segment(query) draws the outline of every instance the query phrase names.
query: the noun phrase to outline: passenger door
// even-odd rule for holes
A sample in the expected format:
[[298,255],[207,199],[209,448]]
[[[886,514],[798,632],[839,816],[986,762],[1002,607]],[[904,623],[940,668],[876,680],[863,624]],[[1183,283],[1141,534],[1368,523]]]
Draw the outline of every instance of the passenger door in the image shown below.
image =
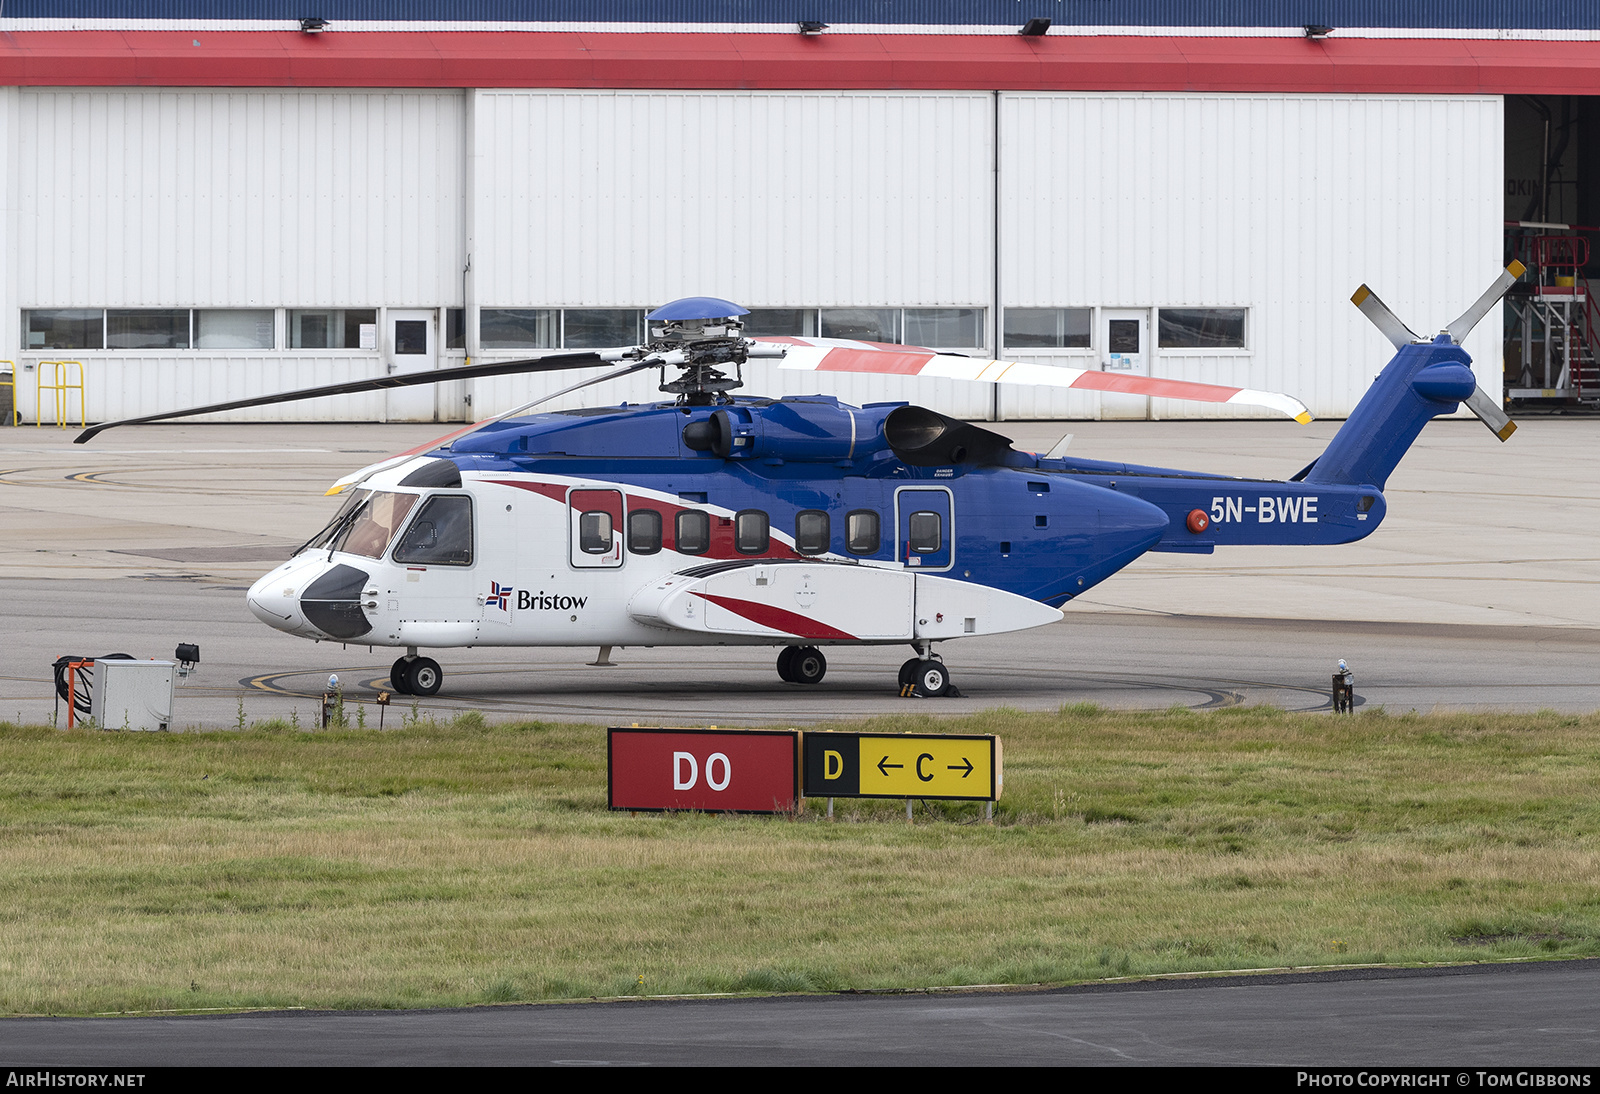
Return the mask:
[[925,571],[949,570],[953,565],[953,495],[946,487],[900,487],[895,491],[896,558],[906,565]]

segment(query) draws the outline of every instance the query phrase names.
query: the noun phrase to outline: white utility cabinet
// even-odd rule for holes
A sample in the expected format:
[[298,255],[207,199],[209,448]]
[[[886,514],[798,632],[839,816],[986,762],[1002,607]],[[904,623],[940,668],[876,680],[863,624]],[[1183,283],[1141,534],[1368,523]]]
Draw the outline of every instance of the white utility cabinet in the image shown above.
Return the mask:
[[96,660],[92,668],[91,715],[97,725],[104,729],[163,731],[169,728],[174,700],[176,663],[168,660]]

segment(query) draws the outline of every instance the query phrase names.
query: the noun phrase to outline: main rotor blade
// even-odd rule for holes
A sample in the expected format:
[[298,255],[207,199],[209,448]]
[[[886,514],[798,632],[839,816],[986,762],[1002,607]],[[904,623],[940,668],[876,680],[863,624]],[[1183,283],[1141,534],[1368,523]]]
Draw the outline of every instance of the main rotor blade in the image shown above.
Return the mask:
[[1397,349],[1424,340],[1401,321],[1363,282],[1350,299],[1393,345]]
[[525,412],[541,404],[577,390],[612,379],[618,379],[642,370],[659,367],[658,360],[651,359],[631,364],[599,376],[590,378],[504,412],[453,431],[433,440],[363,468],[338,480],[326,491],[326,495],[334,495],[353,485],[357,485],[375,473],[396,465],[412,457],[431,451],[448,443],[452,443],[498,422]]
[[538,358],[463,366],[454,368],[395,374],[262,396],[102,423],[84,430],[73,443],[85,443],[104,430],[119,426],[156,422],[185,417],[321,397],[496,376],[562,370],[601,363],[609,358],[593,350],[574,353],[553,354]]
[[1517,428],[1499,404],[1494,401],[1480,385],[1464,403],[1502,442],[1507,441]]
[[1515,259],[1496,279],[1474,304],[1445,328],[1451,339],[1458,346],[1488,311],[1526,271],[1526,267]]
[[1305,423],[1311,421],[1311,414],[1300,401],[1281,393],[1076,368],[982,359],[937,353],[925,348],[897,346],[873,347],[861,343],[831,342],[819,339],[784,338],[790,350],[778,367],[788,370],[888,374],[1095,390],[1173,399],[1266,407]]

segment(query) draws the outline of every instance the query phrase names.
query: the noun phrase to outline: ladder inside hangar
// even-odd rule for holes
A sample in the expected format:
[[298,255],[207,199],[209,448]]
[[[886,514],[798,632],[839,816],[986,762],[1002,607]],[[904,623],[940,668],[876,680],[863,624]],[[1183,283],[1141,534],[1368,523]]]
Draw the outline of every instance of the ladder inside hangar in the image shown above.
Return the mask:
[[1507,294],[1506,398],[1516,400],[1558,400],[1600,406],[1600,308],[1583,273],[1591,255],[1588,238],[1574,234],[1521,235],[1517,243],[1531,274]]

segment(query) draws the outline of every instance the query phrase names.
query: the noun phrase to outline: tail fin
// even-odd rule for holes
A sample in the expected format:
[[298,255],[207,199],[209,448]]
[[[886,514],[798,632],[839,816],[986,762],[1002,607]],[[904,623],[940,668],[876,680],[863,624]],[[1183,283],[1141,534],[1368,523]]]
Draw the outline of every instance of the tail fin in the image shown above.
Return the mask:
[[1435,342],[1405,345],[1395,354],[1317,461],[1305,473],[1304,482],[1375,486],[1380,490],[1425,425],[1434,417],[1453,413],[1459,404],[1473,396],[1478,387],[1467,354],[1442,334]]
[[1463,403],[1503,442],[1517,429],[1494,399],[1478,386],[1470,367],[1471,359],[1459,343],[1526,270],[1514,261],[1466,311],[1430,342],[1422,340],[1363,284],[1351,300],[1398,349],[1321,457],[1296,478],[1311,483],[1361,485],[1372,484],[1382,491],[1390,474],[1426,424],[1434,417],[1452,413]]

